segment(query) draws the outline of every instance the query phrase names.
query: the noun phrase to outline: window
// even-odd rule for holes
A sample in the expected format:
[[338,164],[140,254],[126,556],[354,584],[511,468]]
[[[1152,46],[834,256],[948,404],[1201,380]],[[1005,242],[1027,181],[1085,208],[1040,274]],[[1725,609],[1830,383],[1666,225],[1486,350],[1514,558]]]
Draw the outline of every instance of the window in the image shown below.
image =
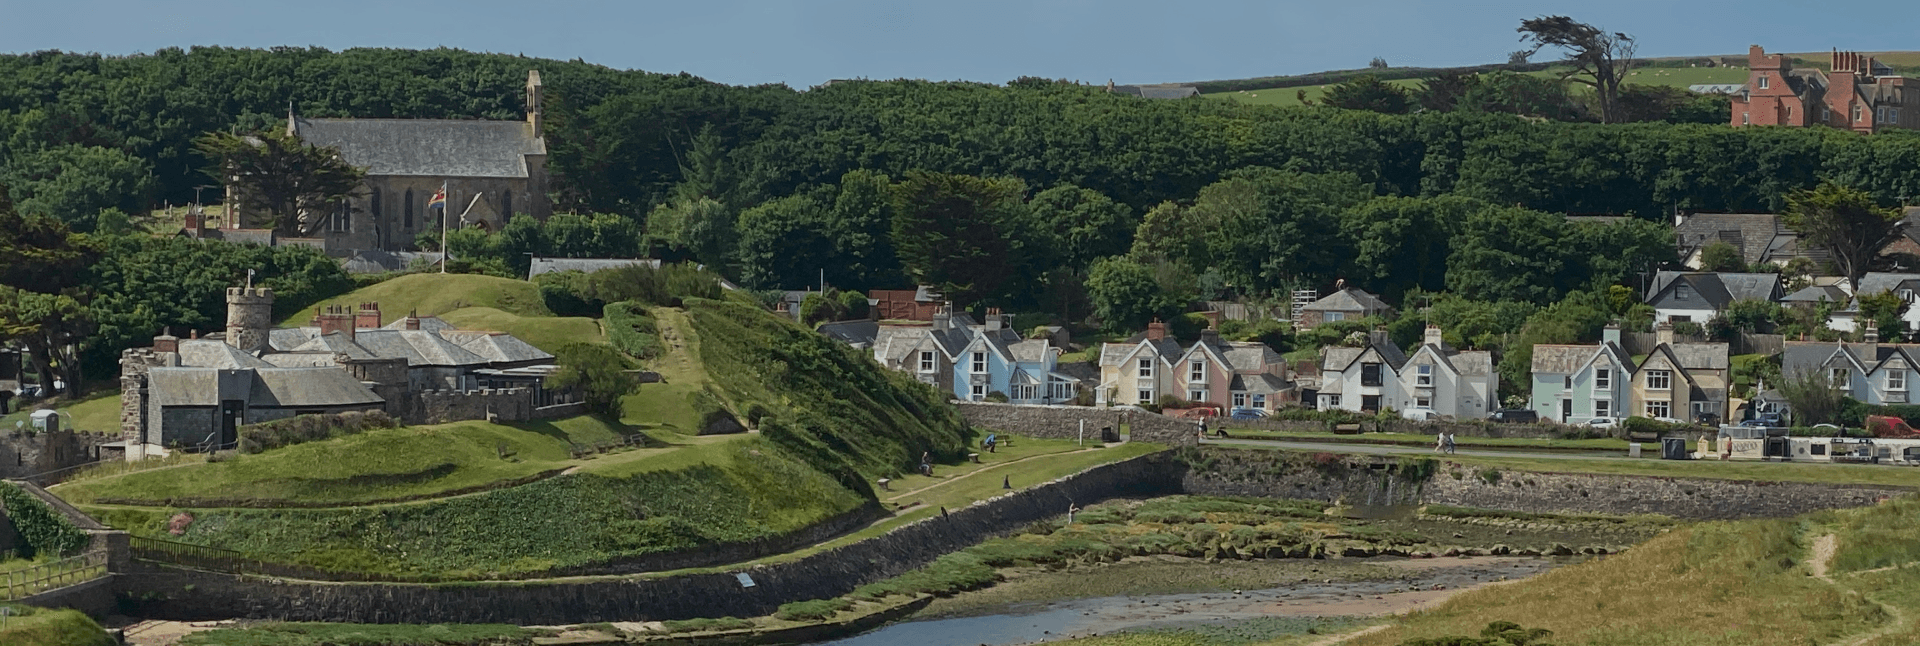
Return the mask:
[[1254,394],[1252,397],[1252,407],[1263,409],[1266,407],[1266,396],[1263,394]]
[[512,217],[513,213],[512,209],[513,205],[512,190],[507,190],[502,192],[502,218],[510,221]]
[[986,394],[986,385],[973,385],[971,388],[971,399],[974,401],[979,401],[983,400]]
[[1190,390],[1188,393],[1188,400],[1194,402],[1203,402],[1208,400],[1207,394],[1207,390]]
[[1674,296],[1675,300],[1690,300],[1693,295],[1693,291],[1690,286],[1682,284],[1675,286]]
[[1361,382],[1363,386],[1372,386],[1376,387],[1382,385],[1381,368],[1381,363],[1363,363],[1361,371]]
[[348,200],[343,199],[337,204],[335,223],[335,230],[348,232],[352,231],[352,207]]
[[1665,370],[1647,370],[1646,387],[1650,390],[1670,390],[1672,387],[1672,375],[1671,371]]
[[1672,323],[1676,323],[1691,322],[1691,315],[1671,315],[1668,320]]
[[1329,407],[1338,407],[1342,405],[1342,395],[1337,393],[1326,395]]
[[373,188],[370,192],[369,203],[369,212],[376,224],[379,222],[384,214],[382,208],[382,194],[381,190],[377,188]]
[[1205,361],[1193,361],[1190,364],[1189,382],[1201,382],[1205,381]]
[[1811,455],[1825,455],[1826,453],[1827,446],[1822,444],[1814,444],[1810,446],[1811,450]]
[[1666,418],[1671,416],[1671,404],[1667,401],[1650,401],[1645,403],[1645,412],[1647,417]]
[[1863,107],[1859,105],[1854,105],[1852,109],[1852,121],[1857,122],[1861,122],[1863,119]]
[[1433,366],[1430,364],[1417,365],[1416,372],[1416,386],[1431,386],[1433,382]]
[[1593,403],[1593,412],[1595,417],[1611,417],[1611,402],[1607,400],[1595,400]]
[[1153,366],[1152,359],[1147,358],[1143,358],[1138,361],[1138,376],[1144,378],[1149,378],[1153,376]]
[[1149,404],[1153,402],[1153,394],[1152,390],[1146,389],[1138,390],[1138,403],[1143,404]]
[[987,372],[987,360],[985,352],[976,351],[971,354],[971,371],[975,374],[982,374]]
[[1570,374],[1563,377],[1563,389],[1567,390],[1571,390],[1573,387],[1573,378]]
[[1823,105],[1821,111],[1821,119],[1824,123],[1831,120],[1831,111],[1829,107]]
[[1608,368],[1597,368],[1595,372],[1594,386],[1596,390],[1610,390],[1611,386],[1611,370]]
[[1361,410],[1366,411],[1378,411],[1381,409],[1382,399],[1379,395],[1363,395],[1362,398]]
[[1769,86],[1770,81],[1769,77],[1762,75],[1757,78],[1759,89],[1769,89],[1770,85]]
[[1344,312],[1325,312],[1322,317],[1323,322],[1335,322],[1344,320]]
[[1744,112],[1742,114],[1742,125],[1750,125],[1750,113]]
[[1902,369],[1888,370],[1887,379],[1887,389],[1891,391],[1906,391],[1906,371]]
[[403,226],[404,229],[411,230],[414,226],[414,194],[412,189],[407,189],[405,193],[403,205],[403,215],[404,213]]
[[1831,370],[1831,381],[1835,389],[1846,389],[1850,384],[1850,373],[1848,369],[1844,368],[1835,368]]
[[1911,303],[1915,302],[1915,292],[1911,289],[1902,289],[1898,292],[1901,299],[1906,302]]
[[1243,392],[1233,392],[1231,401],[1234,408],[1242,408],[1246,406],[1247,398],[1247,394]]
[[929,351],[923,351],[919,353],[919,372],[930,372],[934,371],[935,367],[934,353]]
[[1431,408],[1431,398],[1425,397],[1415,397],[1414,408],[1427,409]]

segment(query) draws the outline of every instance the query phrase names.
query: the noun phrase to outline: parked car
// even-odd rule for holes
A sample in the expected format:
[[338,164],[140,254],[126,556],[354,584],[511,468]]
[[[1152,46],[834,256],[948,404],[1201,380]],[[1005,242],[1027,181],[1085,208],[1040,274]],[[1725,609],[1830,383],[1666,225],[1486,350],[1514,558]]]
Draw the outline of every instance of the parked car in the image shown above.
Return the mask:
[[1403,419],[1415,421],[1431,421],[1440,419],[1440,415],[1434,411],[1429,409],[1409,409],[1401,412]]
[[1496,410],[1490,417],[1491,421],[1502,423],[1535,423],[1539,421],[1538,413],[1534,409],[1504,409]]
[[1577,425],[1591,428],[1602,429],[1609,429],[1618,427],[1621,423],[1620,418],[1606,417],[1594,417],[1578,423]]
[[1236,408],[1231,411],[1231,419],[1238,420],[1256,420],[1265,419],[1268,415],[1265,410],[1250,408]]

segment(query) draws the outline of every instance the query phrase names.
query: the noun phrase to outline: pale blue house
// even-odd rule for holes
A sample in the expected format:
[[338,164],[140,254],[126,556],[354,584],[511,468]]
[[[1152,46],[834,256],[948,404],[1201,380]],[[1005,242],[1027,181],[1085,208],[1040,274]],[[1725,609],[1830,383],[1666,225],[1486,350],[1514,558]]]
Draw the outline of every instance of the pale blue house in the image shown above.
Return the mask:
[[1602,342],[1597,345],[1534,345],[1531,364],[1532,392],[1529,408],[1535,410],[1541,419],[1570,423],[1580,423],[1593,418],[1622,418],[1631,415],[1631,381],[1636,367],[1622,346],[1619,326],[1610,324],[1604,329]]
[[1055,372],[1060,351],[1044,340],[1022,340],[1018,333],[1006,326],[1006,317],[996,309],[989,309],[982,325],[971,328],[966,343],[954,356],[952,361],[954,392],[955,398],[971,401],[982,401],[991,393],[1005,394],[1011,403],[1030,404],[1048,404],[1068,401],[1074,397],[1078,379]]

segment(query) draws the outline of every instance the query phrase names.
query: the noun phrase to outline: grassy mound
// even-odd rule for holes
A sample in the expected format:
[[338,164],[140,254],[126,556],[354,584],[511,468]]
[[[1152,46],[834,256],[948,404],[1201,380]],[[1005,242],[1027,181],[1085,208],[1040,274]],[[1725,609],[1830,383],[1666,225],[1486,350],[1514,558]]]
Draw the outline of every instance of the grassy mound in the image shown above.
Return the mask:
[[506,332],[536,347],[551,353],[566,344],[576,342],[605,343],[606,339],[598,322],[593,319],[580,317],[522,316],[491,307],[467,307],[440,314],[441,318],[461,329]]
[[109,500],[161,505],[191,501],[242,501],[222,503],[267,506],[278,503],[347,505],[427,496],[528,477],[572,466],[570,444],[593,444],[622,438],[625,428],[584,416],[560,420],[499,425],[476,421],[381,430],[319,442],[296,445],[253,455],[238,455],[227,461],[73,482],[54,488],[61,497],[78,504]]
[[948,460],[963,459],[970,436],[958,414],[935,389],[896,372],[881,368],[863,353],[751,306],[690,298],[686,312],[701,341],[697,352],[709,375],[735,410],[760,423],[764,436],[862,491],[865,477],[897,475],[914,467],[923,451]]
[[7,605],[13,615],[0,629],[0,644],[44,646],[112,646],[115,642],[100,625],[84,614],[75,610],[48,610],[21,606]]
[[1842,636],[1864,632],[1888,620],[1888,612],[1860,595],[1810,576],[1806,563],[1812,537],[1799,520],[1775,520],[1704,523],[1674,530],[1621,555],[1558,569],[1528,580],[1464,593],[1433,609],[1414,612],[1392,629],[1352,641],[1356,646],[1386,646],[1413,639],[1477,634],[1487,623],[1503,620],[1554,631],[1553,643],[1663,645],[1772,645],[1834,643]]
[[[376,302],[381,306],[383,326],[414,311],[423,316],[437,316],[464,308],[491,308],[522,317],[552,317],[536,286],[531,282],[481,275],[420,273],[401,276],[319,303],[315,307],[335,305],[354,307],[361,303]],[[280,322],[280,326],[303,326],[313,317],[313,308],[293,314]]]
[[[664,454],[665,462],[649,465],[627,464],[607,472],[583,471],[510,488],[415,503],[317,509],[183,509],[168,507],[88,506],[88,511],[117,527],[141,534],[237,550],[257,557],[339,571],[380,573],[413,578],[480,578],[522,575],[640,555],[683,550],[706,544],[747,541],[791,532],[863,505],[866,500],[756,437],[706,446],[697,456],[677,459],[681,452]],[[168,535],[169,520],[184,511],[194,519],[177,537]]]

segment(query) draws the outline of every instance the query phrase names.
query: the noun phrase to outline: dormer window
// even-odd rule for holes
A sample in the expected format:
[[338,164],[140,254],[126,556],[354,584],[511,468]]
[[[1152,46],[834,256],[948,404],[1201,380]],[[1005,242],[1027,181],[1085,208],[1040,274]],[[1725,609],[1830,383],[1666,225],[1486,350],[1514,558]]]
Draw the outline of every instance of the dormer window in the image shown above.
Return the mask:
[[972,373],[977,374],[983,374],[987,372],[987,353],[980,351],[976,351],[971,354],[971,363]]
[[1676,300],[1690,300],[1693,295],[1693,289],[1688,285],[1683,284],[1675,286],[1674,296]]
[[1416,386],[1431,386],[1433,382],[1433,366],[1430,364],[1422,364],[1417,366],[1416,371]]
[[1887,389],[1890,391],[1906,391],[1906,370],[1902,369],[1890,369],[1887,373]]
[[929,351],[923,351],[919,353],[919,372],[933,372],[935,368],[934,352]]

